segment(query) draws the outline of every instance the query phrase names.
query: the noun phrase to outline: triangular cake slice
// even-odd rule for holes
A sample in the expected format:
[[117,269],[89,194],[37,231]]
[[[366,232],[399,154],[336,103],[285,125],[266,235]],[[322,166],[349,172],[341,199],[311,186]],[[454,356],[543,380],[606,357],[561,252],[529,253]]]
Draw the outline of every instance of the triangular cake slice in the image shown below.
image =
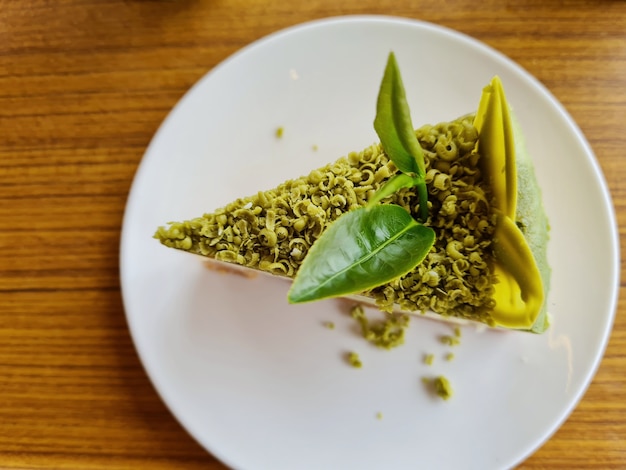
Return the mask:
[[[491,326],[539,332],[547,328],[546,300],[550,275],[547,259],[548,224],[533,167],[524,147],[521,132],[511,116],[503,94],[494,91],[500,84],[498,80],[485,89],[477,114],[464,116],[453,121],[420,127],[415,133],[424,152],[429,216],[425,224],[436,231],[436,242],[422,263],[405,275],[358,296],[376,303],[383,311],[428,312],[448,318],[476,321]],[[287,181],[275,188],[238,199],[222,208],[194,219],[158,228],[155,237],[165,245],[214,259],[288,278],[294,277],[311,247],[326,229],[345,212],[365,206],[372,195],[398,171],[378,143],[358,152],[354,152],[299,178]],[[381,202],[398,204],[417,219],[419,203],[416,188],[399,190]]]

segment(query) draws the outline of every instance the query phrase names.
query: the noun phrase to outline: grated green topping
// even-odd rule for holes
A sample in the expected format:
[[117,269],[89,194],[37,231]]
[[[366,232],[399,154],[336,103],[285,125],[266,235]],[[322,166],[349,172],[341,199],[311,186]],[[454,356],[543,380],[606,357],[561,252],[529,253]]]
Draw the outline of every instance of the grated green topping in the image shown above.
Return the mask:
[[[437,233],[437,241],[424,261],[408,274],[363,294],[375,300],[381,310],[391,312],[396,304],[404,311],[433,311],[442,315],[471,319],[494,325],[489,313],[494,304],[493,293],[494,276],[490,267],[493,261],[490,248],[496,218],[490,211],[490,197],[478,166],[479,156],[474,150],[478,135],[472,124],[473,116],[469,115],[452,122],[425,126],[415,132],[424,151],[430,216],[427,222]],[[350,154],[303,177],[285,182],[276,188],[237,200],[213,213],[158,229],[154,236],[167,246],[283,276],[293,277],[311,246],[325,229],[344,212],[365,205],[368,200],[396,171],[379,144]],[[419,207],[415,188],[401,190],[382,201],[398,204],[417,216]]]

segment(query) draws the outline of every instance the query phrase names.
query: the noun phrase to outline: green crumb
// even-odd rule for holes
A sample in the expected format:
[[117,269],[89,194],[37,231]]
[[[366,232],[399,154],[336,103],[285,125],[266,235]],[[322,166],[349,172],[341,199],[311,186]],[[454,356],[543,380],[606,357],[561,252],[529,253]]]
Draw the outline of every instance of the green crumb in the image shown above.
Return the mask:
[[362,333],[364,338],[376,346],[385,349],[390,349],[402,345],[404,341],[405,330],[409,327],[410,318],[408,314],[385,313],[385,319],[377,322],[372,322],[368,319],[362,306],[358,304],[351,309],[350,314],[360,325]]
[[450,336],[441,336],[440,339],[441,342],[449,346],[456,346],[460,344],[458,337]]
[[360,359],[358,354],[354,352],[350,352],[348,355],[347,359],[349,363],[352,367],[358,368],[362,368],[362,363]]
[[383,414],[382,412],[378,412],[376,415],[376,417],[378,420],[382,420],[383,418]]
[[313,152],[314,151],[317,151],[318,149],[318,145],[314,144],[312,147]]
[[447,378],[443,376],[439,376],[434,378],[424,377],[421,379],[424,385],[433,393],[442,399],[447,400],[452,397],[453,393],[451,386]]
[[426,354],[424,357],[424,363],[429,366],[433,364],[434,359],[434,355],[432,354]]
[[447,361],[451,361],[453,360],[455,356],[454,353],[449,353],[445,356],[445,360]]
[[334,330],[335,328],[335,324],[332,322],[325,322],[324,325],[327,329]]
[[453,394],[452,389],[449,382],[446,377],[441,376],[437,376],[433,381],[434,389],[436,394],[444,400],[448,400]]
[[275,136],[280,139],[281,138],[282,138],[284,133],[284,129],[281,125],[281,127],[278,127],[275,132]]
[[457,326],[454,330],[454,335],[456,338],[460,338],[461,336],[461,328]]

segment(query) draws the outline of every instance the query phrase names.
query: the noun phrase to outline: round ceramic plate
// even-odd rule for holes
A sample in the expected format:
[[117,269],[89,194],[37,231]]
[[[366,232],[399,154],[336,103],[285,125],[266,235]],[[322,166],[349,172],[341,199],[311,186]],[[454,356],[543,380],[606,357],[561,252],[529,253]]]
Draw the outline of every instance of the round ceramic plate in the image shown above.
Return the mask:
[[[167,405],[192,436],[226,464],[239,469],[320,469],[507,468],[521,461],[541,445],[567,417],[589,384],[602,356],[613,321],[618,281],[618,244],[611,201],[593,153],[575,123],[544,87],[512,61],[473,39],[431,24],[387,17],[347,17],[309,23],[270,35],[237,53],[202,78],[175,107],[153,139],[137,173],[127,205],[121,242],[121,274],[125,307],[133,339],[148,374]],[[553,271],[549,305],[554,325],[543,335],[463,329],[461,343],[453,348],[441,344],[439,337],[453,332],[449,324],[414,317],[404,345],[391,351],[377,349],[361,338],[343,303],[333,300],[293,307],[286,303],[287,283],[273,278],[250,278],[208,270],[200,258],[163,247],[152,236],[159,224],[201,216],[239,197],[256,193],[378,141],[372,126],[378,89],[388,54],[393,49],[400,64],[415,125],[444,121],[476,110],[482,87],[499,74],[525,133],[552,226],[549,258]],[[446,375],[455,392],[447,402],[430,394],[421,378]],[[348,351],[359,353],[363,368],[351,368],[344,359]],[[424,364],[424,354],[434,354],[433,365]],[[453,351],[454,361],[444,360]],[[334,322],[333,331],[323,323]]]

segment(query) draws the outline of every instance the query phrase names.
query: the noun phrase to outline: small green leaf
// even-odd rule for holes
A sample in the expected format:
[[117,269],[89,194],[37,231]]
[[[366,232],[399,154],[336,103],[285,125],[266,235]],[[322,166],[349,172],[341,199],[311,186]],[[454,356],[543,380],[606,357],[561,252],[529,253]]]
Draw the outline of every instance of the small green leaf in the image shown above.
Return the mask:
[[379,92],[377,104],[377,112],[374,122],[374,126],[385,152],[401,172],[416,176],[425,177],[425,168],[423,152],[415,134],[401,76],[395,56],[392,51],[389,56]]
[[297,274],[288,295],[288,300],[292,303],[298,303],[362,292],[390,281],[410,271],[424,259],[435,241],[435,232],[430,228],[417,223],[406,210],[399,206],[389,204],[375,206],[369,209],[359,208],[345,214],[335,221],[312,246]]
[[418,221],[425,222],[428,218],[428,206],[427,202],[428,198],[428,193],[425,181],[419,177],[413,177],[403,173],[400,173],[388,180],[370,199],[366,207],[371,208],[387,197],[393,194],[400,189],[417,187],[418,197],[420,204],[419,208]]
[[400,189],[405,188],[411,188],[418,185],[422,180],[418,178],[410,176],[404,173],[400,173],[389,179],[371,198],[368,202],[367,207],[370,208],[379,203],[380,201],[393,194]]

